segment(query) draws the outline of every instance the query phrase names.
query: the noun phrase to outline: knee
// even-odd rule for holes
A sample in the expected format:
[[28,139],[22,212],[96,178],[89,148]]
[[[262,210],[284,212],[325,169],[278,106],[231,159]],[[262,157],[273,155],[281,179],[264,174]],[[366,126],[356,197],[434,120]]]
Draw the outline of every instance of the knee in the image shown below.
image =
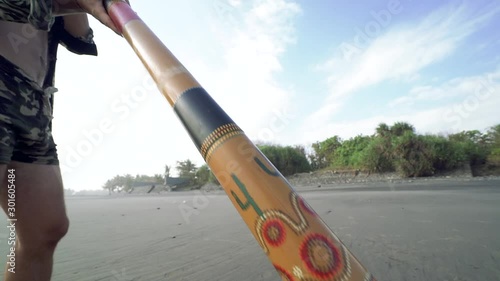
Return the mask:
[[27,250],[36,252],[40,251],[44,252],[48,250],[54,250],[60,240],[65,236],[68,231],[69,227],[69,219],[65,216],[56,220],[50,221],[52,222],[47,222],[39,227],[38,226],[38,231],[30,231],[30,233],[19,233],[19,241],[22,247]]
[[42,231],[43,243],[50,248],[51,247],[55,247],[60,240],[67,234],[69,227],[69,220],[66,216],[46,226]]

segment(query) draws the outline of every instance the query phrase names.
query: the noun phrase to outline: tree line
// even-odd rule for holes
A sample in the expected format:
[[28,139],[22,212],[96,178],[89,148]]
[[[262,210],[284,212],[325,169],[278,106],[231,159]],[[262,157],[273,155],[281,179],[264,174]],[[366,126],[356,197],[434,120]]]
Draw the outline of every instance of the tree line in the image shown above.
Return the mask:
[[418,134],[411,124],[404,122],[397,122],[391,126],[384,123],[378,125],[373,135],[367,136],[361,135],[345,140],[337,136],[333,136],[321,142],[317,142],[312,145],[313,153],[308,156],[313,170],[328,168],[339,169],[356,169],[371,172],[397,172],[404,177],[411,177],[430,176],[438,172],[451,170],[467,164],[473,167],[482,165],[495,166],[500,166],[500,124],[489,128],[485,133],[478,130],[464,131],[458,133],[446,135],[426,134]]
[[[330,169],[335,170],[359,170],[378,173],[391,172],[396,172],[404,177],[412,177],[431,176],[438,172],[452,170],[467,164],[473,166],[500,167],[500,124],[492,127],[484,132],[477,130],[463,131],[459,133],[445,135],[427,134],[418,134],[413,125],[405,122],[397,122],[392,125],[388,125],[384,123],[379,124],[372,135],[359,135],[345,140],[336,135],[312,144],[309,150],[303,145],[285,146],[273,144],[258,144],[257,146],[262,152],[284,176],[307,172]],[[198,188],[209,182],[218,184],[217,179],[206,164],[197,167],[190,159],[179,161],[175,167],[180,177],[187,179],[193,188]],[[158,174],[154,176],[138,175],[134,177],[130,175],[117,176],[107,181],[103,188],[112,191],[129,191],[135,183],[142,182],[163,183],[163,175]]]
[[124,175],[117,175],[111,179],[107,180],[105,184],[104,184],[102,188],[109,191],[110,193],[119,192],[128,192],[132,190],[135,185],[139,184],[145,184],[147,183],[152,185],[159,184],[163,183],[163,175],[159,174],[155,174],[154,176],[143,175],[139,175],[133,176],[130,174],[126,174]]
[[[106,190],[107,190],[111,193],[118,192],[118,193],[125,192],[130,192],[134,187],[148,185],[160,185],[165,183],[165,176],[170,176],[170,171],[171,167],[165,164],[165,174],[155,174],[154,176],[140,175],[132,176],[131,174],[117,175],[111,179],[107,180],[105,184],[101,187]],[[209,182],[218,183],[215,177],[206,164],[199,167],[190,160],[189,159],[182,161],[177,161],[175,168],[177,171],[179,177],[187,181],[186,185],[193,188],[199,188],[203,185]]]

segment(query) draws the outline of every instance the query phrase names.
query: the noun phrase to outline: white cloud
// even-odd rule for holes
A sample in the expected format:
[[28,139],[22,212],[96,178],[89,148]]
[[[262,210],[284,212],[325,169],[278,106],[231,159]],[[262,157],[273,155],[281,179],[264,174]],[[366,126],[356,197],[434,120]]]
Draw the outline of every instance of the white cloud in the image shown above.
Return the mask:
[[487,73],[487,74],[469,77],[458,78],[447,81],[436,87],[430,85],[413,87],[409,92],[409,94],[398,98],[389,103],[390,108],[404,105],[413,105],[419,102],[432,101],[440,101],[455,98],[464,98],[468,96],[473,95],[478,91],[486,87],[491,88],[495,87],[493,79],[499,72],[494,73]]
[[228,3],[233,6],[240,6],[242,4],[242,0],[228,0]]
[[[411,84],[422,83],[420,72],[427,67],[453,55],[456,49],[471,35],[487,24],[500,11],[500,7],[496,6],[485,7],[480,10],[475,10],[463,3],[457,6],[450,5],[444,6],[430,14],[415,24],[398,24],[391,22],[387,27],[387,31],[371,41],[365,48],[356,47],[357,55],[353,58],[339,52],[325,62],[317,65],[317,70],[327,73],[327,84],[328,94],[322,104],[309,116],[304,121],[302,131],[307,132],[307,141],[323,139],[330,136],[332,132],[342,132],[347,135],[356,132],[370,133],[378,123],[405,120],[414,120],[414,125],[432,129],[433,124],[426,124],[427,116],[439,115],[439,120],[443,120],[442,115],[438,114],[439,110],[408,116],[396,116],[388,117],[380,116],[358,121],[350,121],[334,120],[334,116],[343,106],[344,100],[359,90],[388,81],[397,81]],[[428,99],[432,100],[445,99],[451,95],[450,88],[464,92],[470,90],[474,81],[462,82],[457,80],[449,82],[438,89],[414,88],[410,94],[393,101],[392,106],[414,103],[418,100]],[[403,10],[399,18],[407,11]]]
[[[83,189],[96,189],[116,174],[148,174],[161,173],[165,164],[174,165],[179,160],[190,159],[201,165],[202,159],[166,101],[156,89],[148,89],[146,97],[134,103],[133,108],[129,106],[130,114],[122,118],[123,114],[111,108],[117,98],[121,107],[134,88],[144,84],[145,72],[137,57],[124,41],[92,20],[100,54],[98,58],[80,57],[61,52],[56,84],[61,90],[56,96],[54,132],[62,165],[70,166],[71,171],[64,174],[66,188]],[[287,108],[288,92],[275,80],[274,75],[282,69],[280,60],[289,45],[294,43],[295,37],[293,22],[301,8],[291,0],[258,0],[246,2],[237,0],[216,0],[209,2],[189,1],[180,3],[168,1],[152,10],[147,3],[138,3],[132,6],[148,25],[239,125],[253,138],[263,134],[263,128],[282,128],[268,125],[274,120],[282,117]],[[92,151],[76,165],[71,166],[67,163],[72,151],[88,139],[83,132],[96,129],[104,118],[113,121],[114,130],[103,137],[99,144],[92,147]],[[175,4],[175,11],[169,8]],[[193,18],[193,14],[202,16]]]
[[[307,130],[303,142],[313,142],[322,140],[335,134],[345,138],[349,138],[359,134],[371,135],[378,124],[383,122],[389,124],[399,121],[408,122],[416,127],[418,133],[454,133],[464,130],[483,130],[500,123],[499,109],[500,105],[500,69],[493,72],[482,75],[452,79],[437,86],[423,86],[415,87],[407,96],[394,100],[392,106],[400,105],[404,103],[412,105],[421,102],[440,100],[446,104],[418,111],[414,110],[408,111],[403,114],[391,114],[389,110],[386,114],[358,120],[326,124],[323,130]],[[445,101],[451,97],[455,97],[453,101]]]
[[223,48],[224,68],[210,75],[211,79],[206,80],[209,88],[221,105],[238,124],[253,138],[258,138],[262,128],[267,126],[275,111],[287,110],[291,93],[282,87],[275,79],[275,74],[283,70],[280,60],[289,45],[294,43],[296,39],[293,21],[300,12],[300,7],[292,1],[280,0],[256,0],[249,8],[242,5],[233,14],[242,16],[232,20],[237,20],[231,28],[217,34]]
[[[342,53],[338,53],[324,63],[318,65],[317,69],[327,72],[328,95],[321,107],[308,117],[305,123],[308,127],[313,123],[316,130],[320,131],[331,126],[335,114],[340,109],[344,99],[362,89],[390,80],[411,81],[420,80],[418,73],[428,66],[436,63],[452,55],[457,48],[469,36],[481,28],[495,15],[500,11],[500,7],[496,6],[486,7],[479,11],[474,11],[464,3],[458,6],[446,6],[434,12],[414,25],[389,26],[388,31],[372,41],[366,49],[359,51],[359,55],[347,61]],[[428,91],[418,92],[424,89],[415,89],[413,95],[422,98],[433,94]],[[411,102],[411,98],[403,96],[400,100],[394,101],[394,105]],[[447,93],[441,92],[438,96],[448,95]],[[450,84],[458,82],[453,80]],[[461,86],[468,87],[463,83]]]

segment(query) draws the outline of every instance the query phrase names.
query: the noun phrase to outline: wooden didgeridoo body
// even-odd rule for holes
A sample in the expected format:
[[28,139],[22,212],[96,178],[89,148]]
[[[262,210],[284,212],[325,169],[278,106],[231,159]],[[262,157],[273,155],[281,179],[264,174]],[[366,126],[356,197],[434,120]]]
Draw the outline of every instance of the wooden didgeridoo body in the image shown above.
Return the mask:
[[138,16],[127,3],[121,0],[106,0],[108,13],[150,73],[161,92],[171,105],[185,127],[199,151],[219,181],[239,213],[283,280],[345,280],[368,281],[375,280],[341,242],[302,197],[298,195],[282,175],[210,96]]

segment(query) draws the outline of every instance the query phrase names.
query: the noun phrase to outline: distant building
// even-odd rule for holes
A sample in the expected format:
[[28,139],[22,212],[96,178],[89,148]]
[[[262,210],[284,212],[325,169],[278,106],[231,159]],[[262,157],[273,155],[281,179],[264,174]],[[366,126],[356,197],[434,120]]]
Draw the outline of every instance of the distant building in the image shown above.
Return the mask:
[[155,188],[160,187],[160,184],[153,182],[133,182],[132,186],[128,193],[151,193]]
[[165,176],[164,184],[169,190],[170,191],[178,189],[186,188],[190,186],[191,184],[191,180],[188,178],[175,177],[171,177],[167,176],[166,178]]
[[167,164],[165,167],[164,180],[164,185],[167,187],[168,191],[172,191],[172,190],[185,188],[190,186],[192,181],[188,178],[176,177],[170,177],[170,168]]

